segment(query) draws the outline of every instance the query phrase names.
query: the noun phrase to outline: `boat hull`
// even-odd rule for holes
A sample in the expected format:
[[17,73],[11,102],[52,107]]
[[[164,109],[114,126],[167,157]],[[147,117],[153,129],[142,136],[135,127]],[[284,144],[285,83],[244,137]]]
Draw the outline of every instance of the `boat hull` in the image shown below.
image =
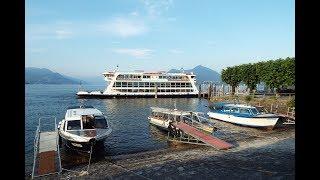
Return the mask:
[[199,96],[196,94],[158,94],[156,97],[155,94],[77,94],[77,98],[82,99],[87,99],[91,98],[98,99],[102,99],[119,98],[156,98],[154,97],[161,98],[195,98]]
[[166,121],[150,117],[148,117],[150,124],[151,124],[163,130],[169,131],[168,130],[168,129],[170,121]]
[[235,124],[240,125],[251,127],[260,128],[272,129],[278,121],[279,117],[243,117],[235,116],[230,114],[226,114],[214,112],[207,112],[208,116],[211,118]]

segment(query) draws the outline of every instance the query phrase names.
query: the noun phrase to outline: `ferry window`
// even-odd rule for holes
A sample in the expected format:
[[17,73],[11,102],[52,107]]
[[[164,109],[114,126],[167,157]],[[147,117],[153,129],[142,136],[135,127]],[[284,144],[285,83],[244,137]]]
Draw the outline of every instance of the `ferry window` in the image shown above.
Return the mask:
[[160,89],[157,89],[157,92],[160,92]]
[[108,126],[107,122],[105,118],[101,116],[102,117],[98,116],[100,117],[95,117],[94,124],[94,126],[95,128],[104,129],[108,128]]
[[121,87],[121,82],[116,82],[116,87]]
[[133,92],[138,92],[138,89],[133,89]]
[[187,83],[187,85],[186,83],[187,87],[191,87],[191,83]]
[[190,89],[186,89],[186,92],[190,92]]
[[180,83],[176,83],[176,87],[181,87],[181,84]]
[[150,87],[154,87],[155,85],[155,83],[150,83]]
[[175,87],[175,83],[171,83],[171,87]]
[[148,91],[152,92],[155,92],[155,89],[151,89]]
[[245,114],[250,114],[250,113],[249,109],[241,108],[240,109],[240,113]]
[[115,87],[115,83],[114,82],[113,87]]
[[138,87],[138,82],[134,82],[134,87]]
[[145,92],[149,92],[149,89],[145,89]]
[[144,92],[144,89],[139,89],[139,92]]
[[170,92],[175,92],[175,89],[170,89]]
[[170,87],[170,83],[166,83],[166,87]]
[[180,89],[177,89],[176,92],[180,92]]
[[127,87],[128,86],[127,82],[122,82],[122,87]]
[[165,90],[163,89],[161,89],[161,92],[165,92]]
[[139,75],[136,77],[140,79],[142,77]]
[[128,92],[132,92],[132,89],[128,89]]
[[161,87],[165,87],[165,83],[161,83],[160,86]]
[[144,87],[145,84],[143,82],[139,82],[139,87]]
[[132,87],[132,82],[128,82],[128,87]]
[[195,90],[191,89],[190,92],[193,92]]
[[80,120],[75,120],[71,121],[68,121],[67,124],[67,130],[80,130],[81,129],[81,125],[80,122],[81,124]]
[[185,89],[181,89],[181,92],[185,92],[186,90]]
[[145,87],[150,87],[150,83],[148,82],[146,82],[145,85]]
[[181,83],[181,87],[185,87],[187,85],[185,83]]

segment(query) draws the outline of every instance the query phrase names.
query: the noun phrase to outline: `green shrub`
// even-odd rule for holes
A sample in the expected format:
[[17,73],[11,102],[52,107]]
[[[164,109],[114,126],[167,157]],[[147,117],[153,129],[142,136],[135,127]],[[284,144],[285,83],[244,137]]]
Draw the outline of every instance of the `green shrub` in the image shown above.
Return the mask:
[[290,107],[295,107],[295,98],[291,98],[287,103],[287,106]]
[[250,102],[253,98],[252,95],[247,95],[246,97],[245,95],[245,100],[246,102]]

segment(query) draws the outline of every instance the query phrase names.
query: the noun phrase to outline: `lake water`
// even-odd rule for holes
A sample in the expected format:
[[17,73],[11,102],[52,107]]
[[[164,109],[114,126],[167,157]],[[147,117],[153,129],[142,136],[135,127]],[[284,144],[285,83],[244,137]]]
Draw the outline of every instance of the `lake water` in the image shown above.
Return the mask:
[[[106,115],[113,130],[111,136],[106,139],[104,143],[104,155],[108,156],[133,153],[160,149],[169,148],[168,144],[165,138],[165,134],[152,126],[149,125],[147,118],[151,111],[150,107],[155,106],[161,107],[174,108],[175,101],[177,109],[196,111],[207,112],[207,107],[208,103],[205,99],[191,98],[160,98],[156,99],[152,98],[136,98],[134,99],[91,99],[85,100],[84,104],[91,105],[100,110]],[[30,173],[32,168],[33,160],[33,143],[35,132],[39,117],[44,116],[56,116],[58,122],[63,119],[67,107],[73,105],[80,105],[80,101],[75,95],[78,90],[78,85],[25,85],[26,92],[25,97],[25,163],[26,173]],[[103,90],[105,86],[84,85],[83,88],[87,90]]]

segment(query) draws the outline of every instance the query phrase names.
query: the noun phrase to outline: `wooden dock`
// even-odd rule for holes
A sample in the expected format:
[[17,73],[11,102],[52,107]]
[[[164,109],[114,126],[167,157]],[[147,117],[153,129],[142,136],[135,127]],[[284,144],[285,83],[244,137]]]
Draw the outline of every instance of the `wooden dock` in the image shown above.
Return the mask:
[[32,178],[55,174],[61,172],[61,162],[59,148],[59,143],[58,139],[59,139],[58,131],[56,127],[53,128],[56,130],[50,131],[41,131],[40,124],[40,119],[39,121],[39,125],[37,129],[34,144],[34,161],[32,174]]
[[215,137],[209,134],[207,134],[201,131],[196,128],[189,125],[183,122],[178,122],[173,124],[175,127],[181,130],[185,133],[208,145],[217,149],[222,150],[231,148],[233,145]]

